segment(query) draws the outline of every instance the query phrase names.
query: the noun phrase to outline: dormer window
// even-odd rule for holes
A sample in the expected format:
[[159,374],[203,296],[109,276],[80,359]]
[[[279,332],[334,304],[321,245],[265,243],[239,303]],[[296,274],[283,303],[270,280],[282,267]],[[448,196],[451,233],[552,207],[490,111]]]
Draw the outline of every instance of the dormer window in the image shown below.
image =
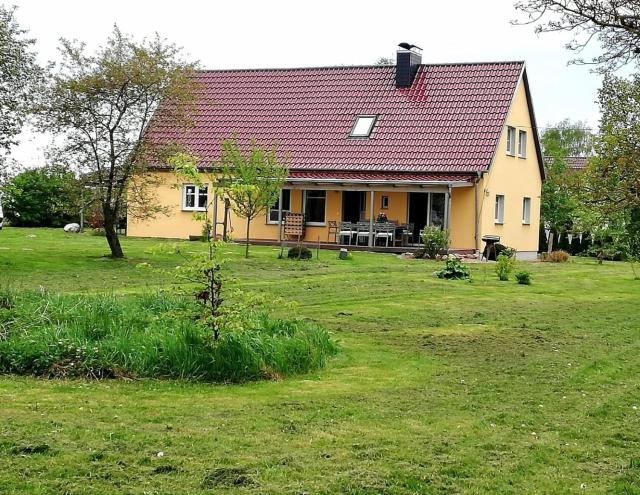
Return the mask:
[[378,116],[366,115],[361,115],[363,116],[358,116],[350,134],[350,137],[363,138],[369,138],[373,128]]

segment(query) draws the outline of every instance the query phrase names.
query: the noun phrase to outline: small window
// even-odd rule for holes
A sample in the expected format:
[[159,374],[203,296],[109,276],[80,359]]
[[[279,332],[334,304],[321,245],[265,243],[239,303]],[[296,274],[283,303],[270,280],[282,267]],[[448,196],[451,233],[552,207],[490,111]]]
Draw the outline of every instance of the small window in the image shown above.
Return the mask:
[[[285,213],[290,212],[290,205],[291,191],[287,189],[282,189],[282,210],[283,220]],[[268,223],[278,223],[279,203],[279,198],[273,207],[269,211]]]
[[183,210],[188,211],[205,211],[208,206],[208,186],[204,185],[200,187],[192,184],[187,184],[183,186]]
[[326,191],[322,190],[305,190],[305,220],[308,225],[324,225],[325,219]]
[[523,204],[522,223],[525,225],[530,225],[531,207],[531,198],[527,197],[523,197]]
[[526,131],[520,130],[518,136],[518,156],[522,158],[526,158],[526,153],[527,135]]
[[381,196],[381,208],[384,209],[388,209],[389,205],[389,197],[385,195]]
[[504,224],[504,209],[505,199],[504,195],[496,195],[495,210],[495,224]]
[[507,151],[506,149],[507,154],[511,155],[515,155],[515,133],[516,129],[514,127],[508,126],[507,129]]
[[376,116],[358,116],[350,134],[351,137],[369,137],[371,133],[377,118]]

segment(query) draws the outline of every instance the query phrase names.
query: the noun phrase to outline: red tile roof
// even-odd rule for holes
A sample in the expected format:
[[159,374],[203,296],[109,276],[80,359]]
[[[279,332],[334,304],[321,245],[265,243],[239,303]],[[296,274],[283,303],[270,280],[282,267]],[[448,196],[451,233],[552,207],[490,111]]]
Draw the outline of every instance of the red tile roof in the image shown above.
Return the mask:
[[587,165],[589,157],[572,156],[567,158],[567,163],[570,168],[574,170],[583,170]]
[[[512,98],[524,66],[522,62],[439,65],[421,65],[411,86],[407,88],[395,88],[395,66],[330,67],[326,68],[214,71],[197,72],[199,84],[194,128],[182,133],[157,121],[147,135],[154,140],[180,142],[198,157],[202,165],[207,165],[219,158],[221,139],[237,135],[241,145],[255,139],[262,146],[275,145],[289,156],[290,169],[394,172],[471,173],[488,169],[497,145]],[[359,139],[348,137],[358,115],[379,115],[370,139]]]
[[[573,170],[580,171],[584,169],[587,165],[590,157],[576,156],[568,156],[565,160],[569,168]],[[544,160],[548,164],[553,162],[553,156],[545,156]]]

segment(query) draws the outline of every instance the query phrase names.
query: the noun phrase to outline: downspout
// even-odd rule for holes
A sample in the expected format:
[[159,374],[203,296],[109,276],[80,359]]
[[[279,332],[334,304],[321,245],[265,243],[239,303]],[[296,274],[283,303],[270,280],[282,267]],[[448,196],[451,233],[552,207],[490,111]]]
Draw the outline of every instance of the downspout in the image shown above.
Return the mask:
[[[446,230],[450,232],[450,226],[452,198],[452,187],[449,183],[448,185],[446,208],[445,223],[446,221]],[[447,244],[447,253],[449,253],[450,248],[449,241]]]
[[475,240],[475,244],[476,258],[479,253],[479,222],[478,191],[478,186],[482,176],[482,171],[477,171],[477,178],[475,182],[474,189],[474,210],[475,220],[475,234],[474,236]]

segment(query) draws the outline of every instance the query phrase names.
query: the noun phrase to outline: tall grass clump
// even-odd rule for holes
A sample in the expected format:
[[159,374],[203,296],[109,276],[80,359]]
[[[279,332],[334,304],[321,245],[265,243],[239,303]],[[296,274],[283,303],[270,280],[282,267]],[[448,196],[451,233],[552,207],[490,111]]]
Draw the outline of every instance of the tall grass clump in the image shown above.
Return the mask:
[[243,328],[227,332],[216,341],[212,337],[209,328],[196,317],[198,310],[195,303],[184,297],[163,293],[155,293],[136,296],[120,296],[108,294],[86,296],[42,293],[15,294],[4,291],[0,293],[0,301],[7,301],[0,306],[0,373],[6,373],[52,377],[81,377],[100,378],[123,377],[193,379],[221,382],[238,382],[303,373],[321,368],[337,350],[326,331],[317,325],[297,320],[281,320],[263,315],[250,319]]

